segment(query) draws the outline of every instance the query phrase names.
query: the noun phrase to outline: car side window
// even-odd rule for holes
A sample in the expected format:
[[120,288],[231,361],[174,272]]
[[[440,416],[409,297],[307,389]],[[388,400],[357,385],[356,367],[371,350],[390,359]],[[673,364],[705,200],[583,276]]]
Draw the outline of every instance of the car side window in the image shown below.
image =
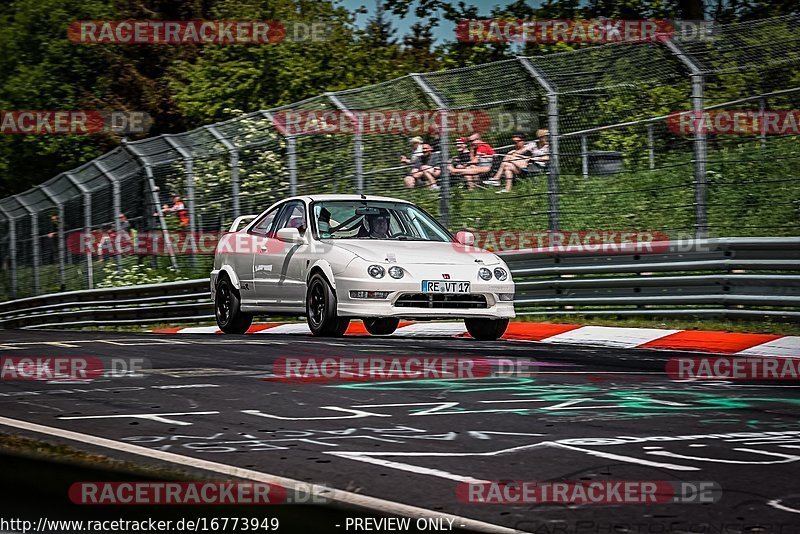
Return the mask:
[[281,211],[280,206],[267,214],[254,226],[250,229],[249,233],[254,234],[267,236],[269,234],[273,223],[275,219],[277,214]]
[[276,231],[282,228],[297,228],[302,236],[306,230],[305,207],[304,203],[300,202],[293,202],[284,206],[278,218],[275,230]]

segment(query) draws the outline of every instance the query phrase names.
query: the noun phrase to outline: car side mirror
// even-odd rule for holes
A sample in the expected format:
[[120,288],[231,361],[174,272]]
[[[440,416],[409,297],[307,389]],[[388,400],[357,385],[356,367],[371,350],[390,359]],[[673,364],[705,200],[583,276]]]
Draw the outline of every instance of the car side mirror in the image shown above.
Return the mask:
[[276,234],[276,238],[281,241],[289,243],[302,243],[303,239],[298,229],[294,227],[286,227],[278,230]]
[[460,243],[466,245],[474,245],[475,241],[475,236],[472,232],[464,231],[459,231],[456,235],[456,240]]

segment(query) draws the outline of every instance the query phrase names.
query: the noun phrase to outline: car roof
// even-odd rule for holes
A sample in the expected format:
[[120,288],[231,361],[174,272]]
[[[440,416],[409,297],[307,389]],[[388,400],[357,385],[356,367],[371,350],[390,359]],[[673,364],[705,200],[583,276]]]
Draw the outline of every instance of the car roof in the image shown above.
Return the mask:
[[386,197],[374,195],[363,195],[365,196],[354,194],[322,194],[318,195],[305,195],[292,197],[285,200],[298,199],[303,199],[317,202],[318,201],[343,201],[352,200],[385,201],[392,202],[411,203],[405,200],[390,197]]

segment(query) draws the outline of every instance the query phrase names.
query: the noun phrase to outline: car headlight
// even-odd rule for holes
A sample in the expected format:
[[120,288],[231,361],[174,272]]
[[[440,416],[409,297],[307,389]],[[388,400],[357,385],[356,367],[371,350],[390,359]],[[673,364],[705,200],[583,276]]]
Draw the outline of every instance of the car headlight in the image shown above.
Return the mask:
[[383,278],[385,274],[385,271],[383,267],[379,265],[372,265],[368,267],[367,271],[370,276],[374,278]]
[[503,281],[507,279],[508,275],[507,271],[505,269],[501,268],[495,268],[494,271],[494,275],[498,280]]
[[484,280],[489,281],[492,277],[492,273],[489,269],[485,267],[481,267],[478,272],[479,277]]
[[396,279],[400,279],[404,276],[404,272],[402,268],[398,266],[393,266],[388,269],[389,274],[392,278]]

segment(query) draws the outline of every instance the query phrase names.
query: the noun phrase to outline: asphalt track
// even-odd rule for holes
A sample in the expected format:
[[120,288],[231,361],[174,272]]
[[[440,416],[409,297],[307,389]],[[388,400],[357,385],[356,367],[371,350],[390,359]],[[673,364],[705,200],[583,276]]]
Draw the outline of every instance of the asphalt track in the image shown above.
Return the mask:
[[[111,358],[147,358],[152,366],[142,377],[99,378],[87,383],[4,381],[0,384],[0,433],[15,433],[141,463],[170,463],[226,475],[270,481],[297,480],[334,488],[334,500],[390,514],[449,514],[462,529],[548,533],[800,533],[800,391],[796,382],[691,382],[670,380],[665,373],[666,360],[689,353],[580,347],[516,341],[478,342],[465,338],[405,338],[349,337],[332,341],[303,336],[141,335],[90,332],[0,331],[0,356],[94,356],[109,362]],[[441,356],[533,360],[538,362],[534,376],[430,381],[411,380],[316,384],[271,382],[272,361],[284,356]],[[461,502],[455,494],[458,483],[473,480],[628,480],[714,482],[722,489],[718,502],[608,505],[518,504],[478,504]],[[319,532],[354,532],[338,523],[320,526]]]

